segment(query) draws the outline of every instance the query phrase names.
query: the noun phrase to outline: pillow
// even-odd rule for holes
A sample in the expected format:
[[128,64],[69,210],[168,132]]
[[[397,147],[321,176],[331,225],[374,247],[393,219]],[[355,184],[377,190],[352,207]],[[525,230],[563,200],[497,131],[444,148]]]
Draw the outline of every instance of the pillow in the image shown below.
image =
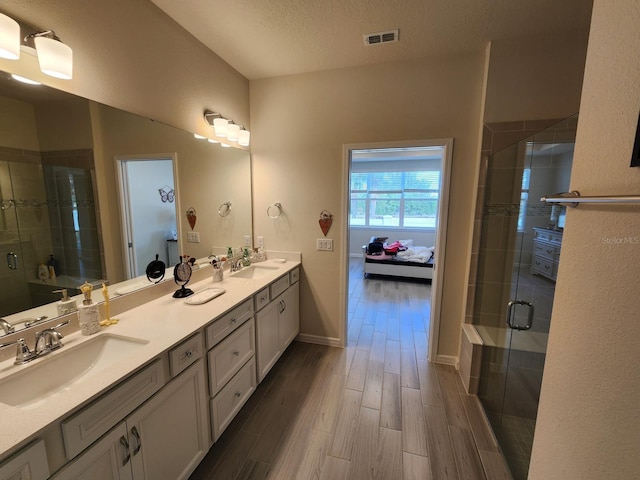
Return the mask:
[[406,240],[399,240],[400,243],[405,247],[409,247],[413,246],[413,239],[408,239]]

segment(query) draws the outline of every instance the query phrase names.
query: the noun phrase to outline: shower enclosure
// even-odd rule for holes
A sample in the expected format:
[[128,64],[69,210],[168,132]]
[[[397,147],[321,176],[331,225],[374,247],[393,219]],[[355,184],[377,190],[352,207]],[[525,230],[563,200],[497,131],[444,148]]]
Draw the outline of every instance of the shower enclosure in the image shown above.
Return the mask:
[[[0,147],[0,244],[2,248],[2,261],[0,269],[0,316],[4,316],[39,305],[56,301],[61,294],[51,294],[54,290],[65,288],[74,295],[78,286],[86,280],[102,279],[102,259],[94,194],[93,150],[38,151],[4,147]],[[38,275],[38,265],[47,264],[52,255],[58,268],[56,278],[41,279]]]
[[478,394],[515,479],[526,479],[528,470],[543,372],[564,223],[563,207],[552,207],[539,202],[542,195],[568,191],[577,121],[577,115],[567,119],[490,156],[487,168],[473,318],[474,325],[483,340],[481,375]]

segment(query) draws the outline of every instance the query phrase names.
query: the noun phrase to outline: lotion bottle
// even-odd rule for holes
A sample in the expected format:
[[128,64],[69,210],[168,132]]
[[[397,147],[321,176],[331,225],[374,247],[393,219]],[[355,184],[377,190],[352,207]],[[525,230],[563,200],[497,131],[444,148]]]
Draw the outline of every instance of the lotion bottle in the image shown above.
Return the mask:
[[78,310],[80,328],[83,335],[87,336],[98,332],[100,327],[100,321],[98,305],[92,303],[91,295],[93,286],[86,281],[80,288],[84,296],[83,303]]
[[54,290],[53,293],[62,293],[62,299],[56,303],[57,311],[58,315],[65,315],[73,312],[78,310],[77,304],[75,299],[68,298],[67,289],[62,289],[58,290]]

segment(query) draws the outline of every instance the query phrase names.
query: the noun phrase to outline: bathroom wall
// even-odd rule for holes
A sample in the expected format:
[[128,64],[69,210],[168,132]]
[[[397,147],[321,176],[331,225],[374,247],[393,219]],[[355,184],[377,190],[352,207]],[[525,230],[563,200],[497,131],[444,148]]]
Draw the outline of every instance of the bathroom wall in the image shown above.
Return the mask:
[[[344,316],[343,294],[348,246],[341,244],[346,236],[346,161],[342,145],[355,143],[447,138],[454,138],[449,225],[442,316],[440,354],[457,356],[464,293],[467,252],[470,239],[471,200],[474,193],[484,62],[484,51],[479,53],[405,63],[395,63],[251,81],[252,155],[254,174],[254,235],[264,235],[266,247],[302,251],[304,274],[301,290],[301,331],[306,335],[336,339],[343,336],[341,320]],[[334,223],[328,236],[334,239],[334,252],[315,251],[315,240],[323,235],[318,226],[318,213],[325,209],[334,213]],[[282,203],[285,215],[275,220],[266,217],[266,206],[277,201]]]
[[[582,205],[574,209],[568,209],[548,347],[529,476],[531,480],[558,478],[592,480],[607,478],[636,478],[640,469],[640,417],[637,412],[640,395],[639,353],[637,332],[640,298],[636,293],[640,268],[640,227],[638,205]],[[640,168],[629,168],[637,125],[640,100],[640,38],[637,27],[640,23],[640,9],[636,0],[595,0],[586,65],[570,188],[578,190],[584,195],[636,195],[640,193]]]

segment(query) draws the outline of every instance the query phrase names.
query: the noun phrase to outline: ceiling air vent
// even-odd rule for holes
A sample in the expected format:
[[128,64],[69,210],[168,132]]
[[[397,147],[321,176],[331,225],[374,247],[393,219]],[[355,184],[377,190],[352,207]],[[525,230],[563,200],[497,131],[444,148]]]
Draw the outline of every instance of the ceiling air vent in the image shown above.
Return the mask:
[[399,31],[397,28],[396,30],[384,32],[369,34],[364,34],[364,39],[365,45],[373,45],[377,44],[393,42],[397,42],[399,37]]

